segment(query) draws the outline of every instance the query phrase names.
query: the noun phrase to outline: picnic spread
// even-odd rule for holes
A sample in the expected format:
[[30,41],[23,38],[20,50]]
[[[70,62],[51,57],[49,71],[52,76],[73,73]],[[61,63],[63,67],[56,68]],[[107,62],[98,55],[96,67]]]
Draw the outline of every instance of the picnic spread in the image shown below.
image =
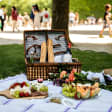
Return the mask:
[[[42,85],[43,84],[46,85],[48,88],[48,97],[40,99],[8,99],[7,97],[1,96],[0,97],[0,111],[3,112],[14,112],[12,111],[19,112],[53,112],[55,109],[55,112],[111,112],[112,110],[112,92],[107,90],[101,89],[98,95],[92,98],[86,99],[77,99],[79,100],[72,98],[66,97],[66,96],[62,94],[62,88],[61,86],[57,86],[53,84],[53,81],[52,81],[46,80],[48,81],[43,81]],[[22,83],[20,82],[24,82],[24,81],[28,83],[37,82],[37,80],[35,80],[31,81],[27,80],[27,78],[25,74],[20,74],[13,77],[9,77],[5,79],[1,80],[0,81],[0,91],[2,91],[6,90],[13,84],[17,82]],[[59,101],[57,102],[61,101],[61,105],[60,103],[51,102],[50,100],[53,100],[57,98]],[[98,73],[101,74],[103,73]],[[94,72],[93,74],[95,74]],[[92,72],[91,73],[92,75]]]
[[24,49],[26,69],[26,74],[19,74],[13,77],[9,77],[5,79],[0,80],[0,112],[14,112],[12,111],[19,112],[112,112],[112,92],[107,90],[103,89],[105,85],[112,84],[112,78],[111,73],[112,75],[111,69],[106,69],[100,73],[94,73],[90,71],[86,72],[81,70],[81,64],[77,58],[72,58],[72,54],[70,48],[71,47],[70,42],[66,34],[66,31],[62,30],[37,30],[33,31],[24,31]]

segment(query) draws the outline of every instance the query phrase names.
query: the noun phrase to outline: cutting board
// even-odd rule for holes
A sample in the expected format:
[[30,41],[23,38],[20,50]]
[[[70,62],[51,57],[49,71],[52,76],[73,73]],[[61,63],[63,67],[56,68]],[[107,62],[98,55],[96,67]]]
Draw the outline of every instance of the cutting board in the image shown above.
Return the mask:
[[16,98],[10,95],[10,91],[8,90],[3,90],[5,91],[0,91],[0,96],[4,96],[8,98],[9,99],[40,99],[48,97],[48,95],[42,96],[29,97],[24,97]]

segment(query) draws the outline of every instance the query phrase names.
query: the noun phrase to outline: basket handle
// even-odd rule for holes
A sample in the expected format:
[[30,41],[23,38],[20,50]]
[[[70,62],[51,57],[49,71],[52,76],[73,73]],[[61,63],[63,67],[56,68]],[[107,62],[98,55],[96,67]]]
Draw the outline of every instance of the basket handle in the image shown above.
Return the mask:
[[38,40],[35,36],[29,35],[25,37],[28,38],[33,38],[33,40]]

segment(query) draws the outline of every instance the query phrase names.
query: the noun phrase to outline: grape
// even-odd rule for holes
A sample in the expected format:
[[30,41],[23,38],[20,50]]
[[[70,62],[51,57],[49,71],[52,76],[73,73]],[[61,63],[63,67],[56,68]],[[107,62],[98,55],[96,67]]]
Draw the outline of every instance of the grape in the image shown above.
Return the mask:
[[70,93],[66,93],[67,96],[70,97]]
[[34,85],[32,85],[32,90],[37,91],[37,87]]
[[66,88],[67,93],[68,92],[70,92],[70,89],[68,85]]
[[62,93],[66,96],[67,91],[66,93],[66,91],[62,91]]
[[56,83],[54,79],[53,81],[53,85],[57,84]]
[[27,83],[26,82],[26,86],[28,87],[31,86]]
[[75,92],[76,91],[76,87],[73,87],[72,90],[72,92]]
[[19,98],[20,91],[15,91],[13,96],[17,98]]
[[67,86],[67,84],[65,83],[63,83],[62,86],[63,87]]
[[72,91],[72,85],[68,85],[70,91],[71,89]]
[[69,93],[70,97],[74,97],[74,93],[75,95],[74,91],[73,93]]
[[65,86],[63,89],[63,91],[66,91],[67,90]]
[[62,88],[62,92],[65,96],[70,97],[74,97],[74,96],[76,92],[76,87],[71,86],[73,85],[66,85],[68,84],[64,85],[63,90]]
[[40,89],[41,92],[48,92],[48,87],[46,86],[42,86]]
[[69,93],[67,92],[63,92],[64,95],[69,97]]

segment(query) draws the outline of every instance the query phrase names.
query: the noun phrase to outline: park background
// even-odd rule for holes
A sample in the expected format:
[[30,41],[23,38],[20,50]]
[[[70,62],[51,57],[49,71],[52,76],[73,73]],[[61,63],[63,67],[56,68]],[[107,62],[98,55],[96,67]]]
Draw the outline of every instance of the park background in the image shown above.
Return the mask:
[[[70,10],[70,11],[77,12],[79,13],[80,17],[80,19],[86,19],[86,17],[91,16],[95,16],[96,18],[103,17],[104,13],[104,5],[108,3],[110,3],[111,5],[112,1],[112,0],[70,0],[69,6]],[[30,15],[32,5],[34,4],[38,4],[38,5],[41,10],[46,7],[46,9],[47,7],[49,11],[52,16],[52,0],[3,0],[0,2],[0,6],[4,5],[6,6],[7,14],[10,15],[11,13],[11,8],[12,6],[16,6],[19,13],[24,14],[24,12],[28,12]],[[64,3],[65,0],[63,0]]]

